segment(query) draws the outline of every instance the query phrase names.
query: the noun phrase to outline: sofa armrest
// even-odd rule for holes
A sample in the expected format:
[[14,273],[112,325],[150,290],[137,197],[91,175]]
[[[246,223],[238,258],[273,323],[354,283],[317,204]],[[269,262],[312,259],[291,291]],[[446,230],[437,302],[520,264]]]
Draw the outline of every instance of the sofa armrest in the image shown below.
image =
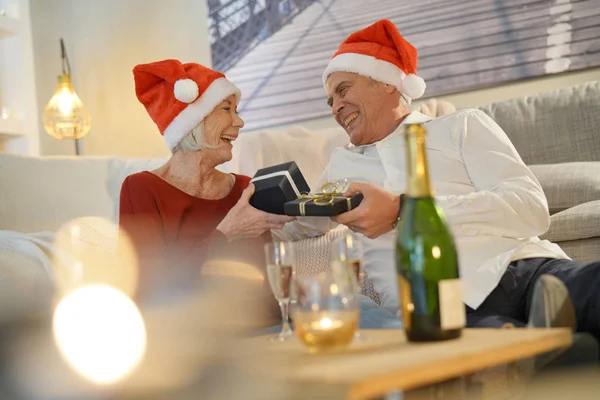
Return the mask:
[[600,237],[600,200],[595,200],[570,208],[552,215],[551,220],[550,229],[540,238],[555,242],[560,242],[591,238],[596,237]]
[[47,274],[44,267],[39,261],[32,257],[17,249],[5,249],[0,247],[0,317],[4,318],[13,315],[35,311],[43,310],[50,302],[52,295],[52,283],[50,278]]
[[573,162],[571,163],[565,163],[541,165],[533,165],[529,166],[531,170],[540,182],[548,201],[550,213],[554,214],[591,201],[600,200],[600,162]]

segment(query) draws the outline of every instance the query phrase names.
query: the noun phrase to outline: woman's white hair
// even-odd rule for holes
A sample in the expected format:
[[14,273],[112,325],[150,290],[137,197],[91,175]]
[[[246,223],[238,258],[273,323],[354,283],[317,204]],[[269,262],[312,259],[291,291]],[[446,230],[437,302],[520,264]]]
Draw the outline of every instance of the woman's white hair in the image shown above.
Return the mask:
[[206,142],[204,138],[204,132],[203,121],[189,132],[189,133],[185,135],[183,139],[171,150],[173,154],[177,152],[192,152],[201,151],[207,149],[214,149],[218,147],[218,145],[211,145]]

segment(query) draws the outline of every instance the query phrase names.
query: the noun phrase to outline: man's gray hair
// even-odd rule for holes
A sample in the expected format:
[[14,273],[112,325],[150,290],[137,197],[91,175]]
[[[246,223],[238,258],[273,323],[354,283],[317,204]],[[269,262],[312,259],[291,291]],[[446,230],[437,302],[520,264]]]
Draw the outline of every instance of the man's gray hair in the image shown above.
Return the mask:
[[404,106],[409,107],[411,103],[410,99],[405,96],[404,94],[400,93],[400,101]]
[[[401,104],[407,107],[410,107],[411,101],[406,95],[400,92],[400,100]],[[373,86],[376,87],[381,84],[393,86],[393,85],[379,81],[376,80],[372,78],[368,78],[372,81]]]
[[201,151],[207,149],[214,149],[218,147],[218,145],[211,145],[207,143],[204,139],[204,135],[203,120],[202,122],[185,135],[183,139],[171,150],[173,154],[177,152],[190,152]]

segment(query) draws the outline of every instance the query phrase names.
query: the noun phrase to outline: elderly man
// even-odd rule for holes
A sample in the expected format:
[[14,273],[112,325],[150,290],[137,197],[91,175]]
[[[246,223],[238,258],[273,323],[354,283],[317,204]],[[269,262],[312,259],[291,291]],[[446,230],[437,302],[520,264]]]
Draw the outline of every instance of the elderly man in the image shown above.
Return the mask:
[[409,123],[424,123],[428,133],[428,161],[437,203],[442,207],[454,235],[458,249],[464,302],[467,306],[467,326],[500,327],[507,323],[522,327],[528,323],[535,284],[541,276],[554,275],[546,282],[554,283],[567,301],[570,292],[576,314],[578,330],[592,333],[597,339],[600,335],[600,290],[600,263],[583,264],[572,261],[557,245],[537,238],[549,228],[549,213],[546,199],[537,179],[524,163],[504,132],[492,119],[479,110],[467,109],[434,119],[410,110],[409,103],[424,94],[425,82],[416,75],[417,52],[389,20],[382,20],[349,36],[339,47],[325,70],[323,78],[333,116],[349,135],[351,146],[334,151],[322,177],[322,183],[346,178],[352,183],[346,195],[359,191],[365,198],[359,207],[332,220],[314,217],[301,218],[285,226],[285,234],[294,240],[323,234],[337,223],[346,225],[362,238],[365,251],[365,270],[380,297],[382,306],[393,313],[398,313],[399,303],[395,266],[395,227],[400,217],[401,195],[406,185],[403,129]]

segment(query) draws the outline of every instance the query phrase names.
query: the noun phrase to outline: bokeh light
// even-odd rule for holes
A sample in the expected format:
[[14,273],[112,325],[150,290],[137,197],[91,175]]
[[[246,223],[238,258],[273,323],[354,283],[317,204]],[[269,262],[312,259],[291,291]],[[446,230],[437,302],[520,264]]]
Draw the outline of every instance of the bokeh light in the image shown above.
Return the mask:
[[61,299],[54,313],[53,320],[53,332],[55,341],[62,355],[73,369],[84,377],[97,384],[110,384],[118,381],[130,373],[142,360],[146,347],[146,330],[141,314],[133,302],[124,294],[118,290],[107,285],[98,285],[81,286]]

